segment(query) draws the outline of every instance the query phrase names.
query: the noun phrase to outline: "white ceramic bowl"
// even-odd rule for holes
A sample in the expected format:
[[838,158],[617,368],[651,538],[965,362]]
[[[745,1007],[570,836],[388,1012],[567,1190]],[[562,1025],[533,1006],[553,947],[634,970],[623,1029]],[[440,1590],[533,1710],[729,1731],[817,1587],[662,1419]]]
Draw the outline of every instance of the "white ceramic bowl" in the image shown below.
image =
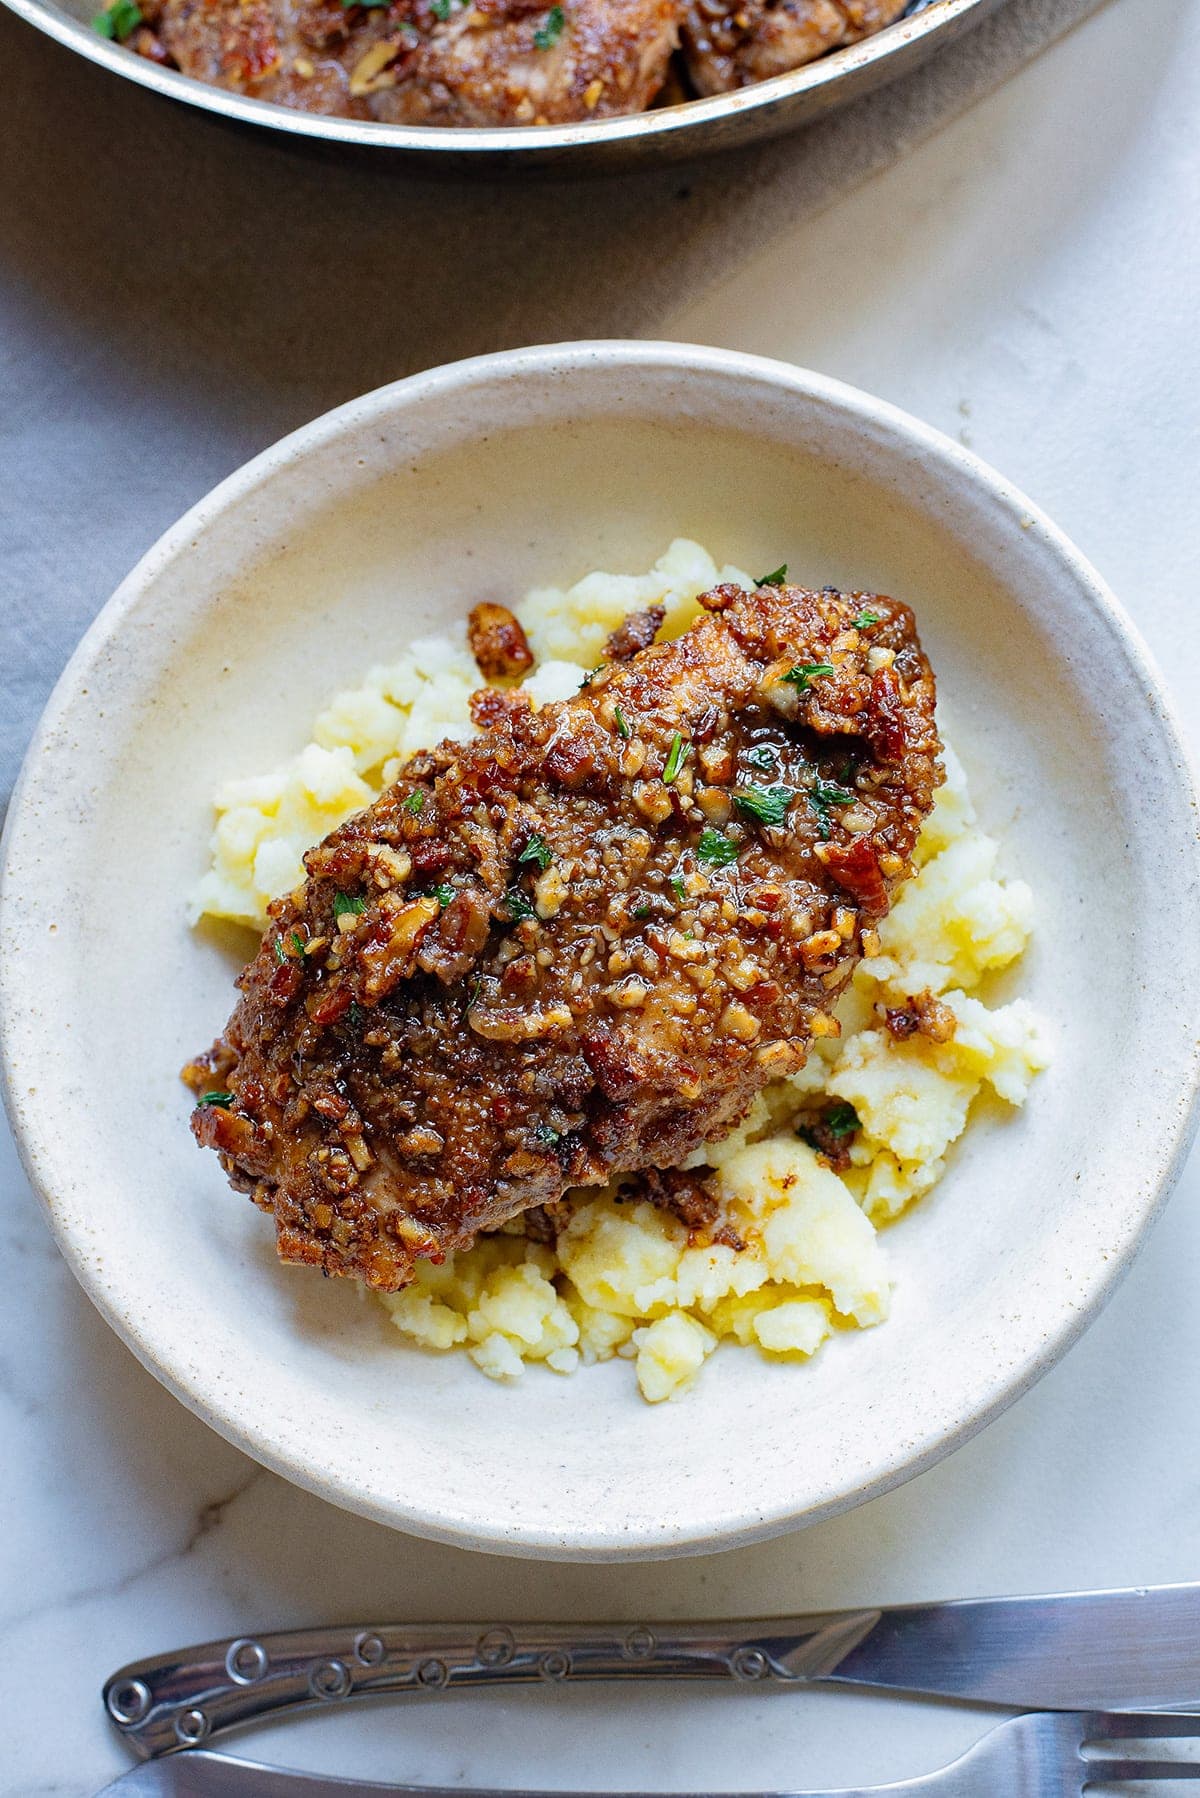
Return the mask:
[[[1200,873],[1193,784],[1157,678],[1135,634],[1089,566],[1025,499],[958,446],[864,394],[785,365],[675,344],[606,343],[527,350],[462,363],[379,390],[299,431],[224,483],[160,541],[107,605],[62,677],[31,749],[5,833],[0,989],[10,1106],[29,1170],[68,1261],[94,1301],[150,1370],[215,1428],[269,1466],[337,1503],[409,1531],[507,1553],[601,1559],[691,1552],[744,1542],[850,1506],[926,1467],[1003,1409],[1065,1350],[1110,1291],[1166,1192],[1187,1143],[1196,1080]],[[212,788],[224,777],[268,766],[300,744],[326,694],[476,601],[603,567],[639,570],[680,533],[747,567],[787,562],[802,579],[891,590],[914,603],[982,813],[1038,896],[1038,929],[1018,985],[1053,1023],[1055,1059],[1022,1113],[976,1123],[935,1194],[886,1238],[898,1286],[887,1326],[835,1340],[807,1367],[722,1349],[685,1402],[647,1408],[623,1363],[560,1378],[534,1369],[513,1389],[485,1382],[463,1357],[435,1358],[407,1347],[352,1287],[276,1264],[269,1225],[192,1144],[177,1068],[223,1024],[232,996],[229,952],[186,926],[185,897],[205,863]]]

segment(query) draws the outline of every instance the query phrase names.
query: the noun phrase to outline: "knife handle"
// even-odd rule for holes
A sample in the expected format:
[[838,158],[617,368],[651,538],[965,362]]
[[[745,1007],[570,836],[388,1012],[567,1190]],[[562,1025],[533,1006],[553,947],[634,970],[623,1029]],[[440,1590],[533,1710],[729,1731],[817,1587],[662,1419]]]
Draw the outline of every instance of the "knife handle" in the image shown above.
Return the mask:
[[349,1626],[255,1635],[207,1643],[124,1666],[106,1682],[103,1697],[108,1716],[135,1752],[146,1758],[195,1746],[230,1728],[298,1707],[339,1704],[353,1698],[396,1692],[436,1694],[447,1689],[526,1683],[561,1685],[581,1681],[641,1679],[716,1679],[749,1684],[822,1678],[877,1625],[878,1611],[795,1619],[712,1623],[487,1626],[466,1624]]

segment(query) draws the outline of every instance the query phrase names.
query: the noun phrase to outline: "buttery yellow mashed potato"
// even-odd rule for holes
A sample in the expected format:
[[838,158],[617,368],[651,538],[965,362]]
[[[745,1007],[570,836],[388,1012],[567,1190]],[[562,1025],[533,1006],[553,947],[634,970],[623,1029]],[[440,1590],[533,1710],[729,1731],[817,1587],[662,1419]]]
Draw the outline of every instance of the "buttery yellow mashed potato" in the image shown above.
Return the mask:
[[[583,1192],[554,1247],[508,1233],[485,1238],[439,1267],[422,1262],[409,1289],[381,1299],[403,1336],[431,1350],[463,1349],[490,1378],[512,1381],[533,1361],[562,1374],[616,1356],[633,1361],[641,1393],[652,1403],[683,1394],[722,1339],[775,1357],[809,1358],[836,1329],[872,1327],[887,1318],[891,1285],[878,1229],[936,1183],[982,1089],[1018,1107],[1048,1057],[1043,1027],[1024,999],[989,1007],[975,989],[1022,954],[1030,938],[1034,900],[1026,883],[997,875],[998,843],[979,828],[958,758],[947,748],[947,776],[917,847],[919,869],[879,928],[879,953],[861,963],[838,1008],[843,1036],[817,1042],[802,1072],[765,1090],[735,1133],[692,1158],[711,1170],[724,1215],[746,1247],[692,1246],[684,1226],[647,1203],[618,1204],[609,1192]],[[315,723],[312,743],[271,775],[229,782],[217,794],[211,866],[197,889],[193,911],[262,927],[268,901],[300,883],[305,850],[376,796],[411,751],[473,732],[467,702],[480,681],[463,629],[417,642],[395,663],[370,669],[361,687],[337,694]],[[516,610],[538,662],[525,687],[539,703],[571,695],[627,612],[658,602],[666,606],[665,636],[685,630],[697,613],[696,596],[721,580],[748,581],[737,569],[719,568],[699,545],[678,539],[644,576],[589,575],[567,590],[535,589]],[[796,1132],[797,1122],[831,1099],[854,1109],[849,1168],[839,1176]],[[882,1026],[878,1009],[927,990],[954,1014],[954,1035],[942,1044],[918,1034],[899,1042]]]

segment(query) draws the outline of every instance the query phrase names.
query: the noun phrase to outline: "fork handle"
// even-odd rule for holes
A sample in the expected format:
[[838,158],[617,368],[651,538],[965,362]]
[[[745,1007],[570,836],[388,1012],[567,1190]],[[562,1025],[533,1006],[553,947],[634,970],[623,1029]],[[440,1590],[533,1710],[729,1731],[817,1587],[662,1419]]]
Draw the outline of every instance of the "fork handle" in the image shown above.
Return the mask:
[[825,1677],[879,1623],[879,1611],[760,1622],[574,1626],[549,1624],[332,1627],[221,1640],[124,1666],[105,1683],[104,1702],[110,1719],[136,1752],[147,1757],[198,1745],[217,1732],[295,1707],[340,1703],[355,1697],[397,1692],[435,1693],[448,1688],[626,1679],[729,1680],[740,1683],[800,1682]]
[[[99,1798],[662,1798],[656,1794],[546,1793],[511,1787],[500,1791],[478,1788],[397,1785],[301,1772],[198,1750],[183,1755],[151,1760],[125,1774],[99,1794]],[[928,1776],[891,1786],[766,1794],[727,1794],[724,1798],[912,1798],[937,1790]],[[674,1794],[671,1798],[721,1798],[721,1794]]]

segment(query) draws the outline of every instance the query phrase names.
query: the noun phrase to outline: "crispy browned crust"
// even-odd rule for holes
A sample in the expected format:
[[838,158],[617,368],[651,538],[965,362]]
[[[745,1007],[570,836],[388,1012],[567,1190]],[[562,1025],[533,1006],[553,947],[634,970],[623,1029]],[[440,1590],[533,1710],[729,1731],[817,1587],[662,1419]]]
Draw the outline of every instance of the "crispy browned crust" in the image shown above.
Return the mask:
[[392,0],[390,4],[343,6],[339,0],[143,0],[144,26],[133,47],[200,80],[305,111],[416,124],[477,127],[555,123],[641,111],[651,104],[666,78],[669,60],[678,43],[683,0],[562,0],[554,8],[545,0]]
[[683,26],[683,52],[688,73],[699,94],[712,95],[748,85],[788,72],[835,49],[873,35],[900,16],[909,0],[687,0]]
[[666,609],[664,604],[655,604],[645,609],[629,613],[620,625],[609,636],[605,645],[605,659],[609,661],[625,661],[653,643],[665,619]]
[[903,1005],[896,1007],[884,1007],[883,1014],[886,1028],[895,1041],[904,1041],[915,1035],[919,1034],[940,1045],[952,1040],[956,1032],[957,1020],[953,1011],[927,988],[918,994],[907,996]]
[[468,615],[468,638],[472,654],[481,673],[488,680],[518,678],[532,667],[534,659],[522,626],[508,607],[491,602],[479,602]]
[[672,54],[681,43],[686,74],[699,95],[720,93],[770,78],[879,31],[899,16],[908,0],[563,0],[553,8],[543,0],[404,0],[343,6],[340,0],[142,0],[141,23],[126,41],[137,53],[202,81],[303,111],[398,123],[461,127],[555,124],[644,111],[657,101],[673,105],[689,97]]
[[[829,1009],[859,958],[861,933],[886,910],[941,778],[932,678],[907,607],[888,599],[768,586],[714,589],[690,632],[596,673],[576,698],[538,710],[509,705],[479,739],[416,755],[386,794],[307,855],[307,885],[276,904],[261,950],[239,979],[242,996],[222,1042],[189,1077],[232,1095],[192,1114],[197,1139],[217,1149],[233,1182],[275,1215],[280,1255],[395,1290],[421,1256],[434,1260],[527,1209],[642,1167],[671,1168],[737,1122],[762,1084],[802,1065],[812,1036],[837,1032]],[[755,818],[756,789],[788,789],[779,826]],[[726,866],[704,854],[724,840],[737,854]]]

